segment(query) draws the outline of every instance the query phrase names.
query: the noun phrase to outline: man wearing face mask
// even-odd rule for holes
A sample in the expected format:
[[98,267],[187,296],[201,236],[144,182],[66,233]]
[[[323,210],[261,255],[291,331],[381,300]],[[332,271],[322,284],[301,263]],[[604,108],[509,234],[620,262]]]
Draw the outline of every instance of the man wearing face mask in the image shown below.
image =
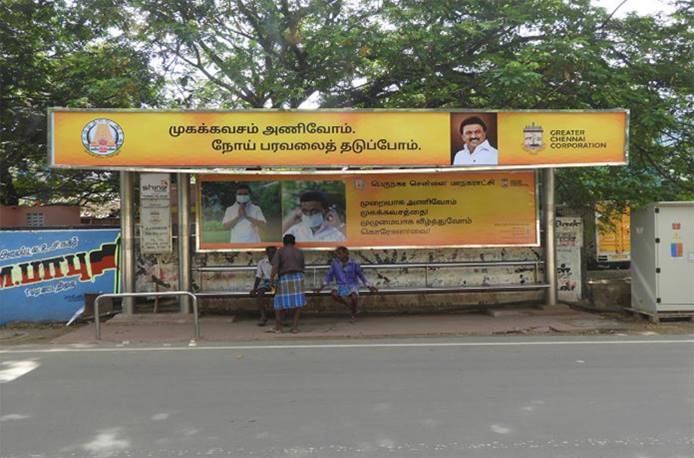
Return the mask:
[[464,120],[460,127],[460,134],[464,144],[463,149],[457,152],[454,158],[453,165],[468,165],[472,166],[479,165],[498,165],[498,152],[489,142],[487,138],[487,125],[481,118],[474,116]]
[[297,242],[338,242],[345,241],[345,235],[326,220],[326,216],[328,213],[328,204],[324,193],[317,191],[306,191],[300,197],[300,207],[290,214],[283,222],[283,230],[284,234],[290,234],[294,236]]
[[260,243],[261,239],[258,231],[265,226],[266,220],[262,211],[258,206],[251,203],[251,196],[250,187],[244,183],[238,186],[236,193],[236,202],[227,208],[223,220],[223,224],[224,228],[230,230],[230,242],[235,243]]

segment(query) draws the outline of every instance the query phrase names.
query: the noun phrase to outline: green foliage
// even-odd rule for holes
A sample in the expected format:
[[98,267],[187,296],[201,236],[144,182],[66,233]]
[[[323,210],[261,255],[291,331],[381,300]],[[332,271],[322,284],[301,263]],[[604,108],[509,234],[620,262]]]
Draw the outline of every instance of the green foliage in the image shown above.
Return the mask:
[[[51,170],[47,168],[46,127],[46,109],[51,106],[84,107],[137,107],[157,104],[162,79],[151,71],[147,51],[134,46],[121,34],[128,22],[122,8],[112,1],[92,0],[82,2],[11,0],[0,3],[0,99],[0,204],[15,205],[22,199],[46,203],[63,202],[79,204],[107,202],[117,195],[117,175],[108,172]],[[112,28],[120,26],[120,35]]]
[[348,7],[347,2],[318,0],[306,1],[198,1],[194,2],[133,0],[132,5],[137,8],[142,19],[138,25],[139,39],[154,47],[168,70],[176,104],[187,106],[213,105],[223,108],[297,107],[315,92],[327,92],[352,83],[355,68],[370,45],[372,32],[367,18],[373,9],[368,3]]
[[372,64],[361,69],[365,84],[347,91],[336,90],[325,96],[325,104],[366,107],[440,107],[534,109],[593,109],[623,107],[631,110],[630,163],[628,167],[563,169],[558,172],[559,200],[575,207],[593,207],[596,202],[606,200],[634,206],[653,200],[694,200],[694,146],[692,139],[694,72],[694,38],[691,3],[680,2],[678,12],[668,18],[629,16],[619,19],[585,1],[547,1],[501,2],[479,0],[464,2],[384,1],[381,24],[387,24],[370,58]]
[[[357,2],[314,0],[87,0],[82,2],[7,0],[0,4],[0,123],[0,183],[3,203],[16,202],[21,196],[52,200],[59,196],[82,201],[112,195],[113,185],[101,172],[49,172],[44,167],[45,107],[50,105],[120,107],[149,106],[237,108],[295,108],[310,99],[324,107],[403,108],[596,109],[622,107],[631,110],[629,147],[630,161],[628,167],[594,167],[558,170],[559,200],[574,207],[589,207],[606,200],[635,207],[647,201],[694,199],[694,67],[694,9],[690,2],[676,1],[676,12],[668,17],[619,16],[591,5],[589,0],[535,0],[513,1],[481,0],[373,0]],[[167,99],[158,99],[161,77],[166,77]],[[149,61],[156,61],[156,74]]]
[[676,13],[669,17],[616,16],[590,4],[589,0],[463,1],[388,0],[359,2],[288,0],[170,2],[133,1],[145,18],[140,29],[141,39],[156,46],[164,60],[177,63],[178,102],[187,106],[210,105],[225,107],[296,107],[316,93],[323,107],[399,108],[599,109],[621,107],[631,109],[630,162],[628,167],[563,169],[558,172],[559,200],[576,207],[591,207],[598,201],[609,200],[634,207],[651,200],[694,199],[694,149],[692,141],[694,53],[693,10],[689,2],[678,2]]

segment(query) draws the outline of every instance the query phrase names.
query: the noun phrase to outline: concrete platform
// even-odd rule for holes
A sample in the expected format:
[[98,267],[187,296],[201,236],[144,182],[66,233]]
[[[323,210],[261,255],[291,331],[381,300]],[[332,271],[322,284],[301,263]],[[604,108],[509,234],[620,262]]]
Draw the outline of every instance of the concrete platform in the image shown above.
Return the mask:
[[[536,334],[559,333],[585,334],[610,329],[619,329],[619,323],[591,313],[574,310],[566,306],[544,308],[516,308],[506,314],[501,313],[494,316],[484,313],[427,314],[415,315],[363,315],[354,324],[345,316],[317,317],[309,316],[301,319],[299,334],[286,333],[279,334],[269,333],[272,322],[264,327],[257,326],[256,320],[250,317],[240,319],[234,316],[205,316],[200,318],[201,340],[210,341],[267,341],[289,339],[381,338],[392,337],[476,335],[481,336],[512,334]],[[191,315],[169,314],[142,314],[130,316],[118,315],[102,324],[102,340],[109,342],[178,342],[190,340],[193,336],[193,321]],[[94,324],[87,324],[52,340],[56,344],[80,343],[95,341]]]

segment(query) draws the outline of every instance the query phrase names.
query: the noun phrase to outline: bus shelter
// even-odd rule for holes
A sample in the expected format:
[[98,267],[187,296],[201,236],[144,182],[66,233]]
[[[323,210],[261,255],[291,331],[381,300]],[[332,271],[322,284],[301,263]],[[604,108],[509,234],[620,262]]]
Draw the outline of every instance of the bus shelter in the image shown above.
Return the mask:
[[[359,250],[394,249],[542,247],[544,259],[545,302],[553,306],[557,300],[554,181],[554,168],[627,164],[628,111],[623,109],[593,111],[577,110],[333,110],[299,111],[250,110],[235,111],[171,111],[50,108],[49,162],[52,167],[120,171],[121,213],[121,291],[135,292],[135,258],[134,179],[140,174],[140,250],[156,253],[172,250],[169,174],[175,173],[178,192],[177,213],[178,290],[191,291],[191,257],[193,253],[261,251],[268,245],[280,245],[283,234],[294,234],[300,247],[309,250],[329,250],[342,245]],[[191,236],[191,175],[196,179],[195,240]],[[132,301],[124,300],[124,313],[133,313]],[[181,312],[189,312],[188,298],[181,299]]]

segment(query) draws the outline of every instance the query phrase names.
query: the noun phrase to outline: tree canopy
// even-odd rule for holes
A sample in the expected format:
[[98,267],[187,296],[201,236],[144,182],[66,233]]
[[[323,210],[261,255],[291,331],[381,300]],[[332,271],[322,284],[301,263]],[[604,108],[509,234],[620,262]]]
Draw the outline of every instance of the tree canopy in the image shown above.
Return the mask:
[[47,166],[46,132],[47,126],[46,111],[49,106],[83,107],[126,107],[154,106],[161,102],[158,96],[163,79],[150,68],[150,54],[127,39],[127,16],[110,2],[94,0],[80,2],[12,0],[0,3],[0,138],[0,204],[17,205],[21,198],[24,202],[95,204],[112,200],[117,192],[117,175],[106,172],[50,170]]
[[[2,67],[13,67],[1,76],[10,85],[9,109],[2,108],[3,125],[10,119],[12,128],[2,132],[2,156],[12,158],[9,173],[0,167],[3,201],[39,194],[22,178],[37,174],[45,147],[36,137],[26,138],[26,132],[42,136],[42,110],[47,104],[114,107],[149,106],[230,108],[294,108],[308,105],[325,108],[402,108],[593,109],[621,107],[630,109],[629,166],[561,169],[558,173],[559,200],[577,208],[605,200],[636,206],[649,201],[694,199],[694,149],[692,134],[694,107],[694,9],[690,2],[676,1],[673,13],[664,17],[624,16],[592,6],[588,0],[478,0],[462,1],[387,0],[354,2],[317,0],[124,0],[117,2],[44,3],[11,0],[0,34]],[[166,82],[163,96],[158,91],[162,78]],[[20,8],[33,9],[29,19]]]

